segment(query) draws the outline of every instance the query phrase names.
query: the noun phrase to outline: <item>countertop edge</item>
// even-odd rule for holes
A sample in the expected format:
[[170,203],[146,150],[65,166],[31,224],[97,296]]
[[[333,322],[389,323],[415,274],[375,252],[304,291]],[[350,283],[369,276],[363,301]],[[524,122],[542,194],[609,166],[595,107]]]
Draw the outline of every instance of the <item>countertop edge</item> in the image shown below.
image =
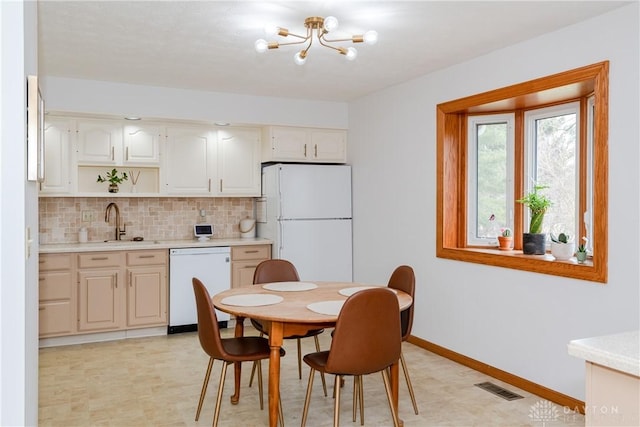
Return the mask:
[[640,378],[640,354],[639,331],[632,331],[623,333],[597,337],[573,340],[568,343],[568,353],[573,356],[635,376]]
[[56,253],[100,252],[110,251],[168,249],[193,247],[197,248],[202,247],[240,246],[273,244],[272,240],[261,238],[216,238],[206,241],[199,241],[194,239],[184,240],[148,240],[137,242],[129,240],[117,242],[99,242],[48,244],[39,245],[39,253],[43,254]]

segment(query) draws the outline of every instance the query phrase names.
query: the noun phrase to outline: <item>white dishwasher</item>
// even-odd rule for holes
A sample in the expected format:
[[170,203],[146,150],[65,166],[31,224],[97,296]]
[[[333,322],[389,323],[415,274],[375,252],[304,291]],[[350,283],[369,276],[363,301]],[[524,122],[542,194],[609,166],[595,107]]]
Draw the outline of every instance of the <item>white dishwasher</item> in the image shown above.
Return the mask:
[[[191,248],[169,249],[169,267],[170,271],[169,284],[169,319],[168,334],[197,330],[197,313],[192,281],[193,276],[198,278],[206,287],[211,296],[231,287],[231,273],[230,260],[231,252],[229,247],[201,247],[199,248]],[[229,314],[216,310],[216,314],[219,322],[224,322],[222,326],[225,327],[230,317]]]

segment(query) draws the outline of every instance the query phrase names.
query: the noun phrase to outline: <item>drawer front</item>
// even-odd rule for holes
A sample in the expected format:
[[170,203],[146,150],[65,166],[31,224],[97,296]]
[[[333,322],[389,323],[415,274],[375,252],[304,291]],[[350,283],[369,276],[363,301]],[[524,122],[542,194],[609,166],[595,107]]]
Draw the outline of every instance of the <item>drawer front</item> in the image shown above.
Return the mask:
[[126,256],[127,264],[128,266],[147,265],[167,265],[167,250],[139,250],[127,252]]
[[72,269],[72,254],[41,254],[39,258],[39,267],[40,271],[57,270]]
[[232,261],[247,260],[259,260],[270,259],[271,255],[271,245],[256,245],[252,246],[236,246],[231,248],[232,257]]
[[56,302],[40,304],[39,309],[39,336],[63,335],[67,335],[74,332],[74,323],[72,306],[70,301],[60,301]]
[[54,271],[41,273],[39,279],[39,301],[71,299],[73,286],[72,275],[71,271]]
[[123,257],[121,252],[95,252],[91,253],[78,254],[78,268],[95,268],[106,267],[121,266],[123,263]]

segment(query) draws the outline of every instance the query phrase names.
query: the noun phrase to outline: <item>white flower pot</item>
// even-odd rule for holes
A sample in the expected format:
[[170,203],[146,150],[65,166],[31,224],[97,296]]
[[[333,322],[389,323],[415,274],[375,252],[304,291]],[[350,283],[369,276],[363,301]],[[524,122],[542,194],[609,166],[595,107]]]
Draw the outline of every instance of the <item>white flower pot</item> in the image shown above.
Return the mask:
[[573,242],[565,243],[561,243],[551,242],[551,253],[556,260],[562,260],[562,261],[570,259],[574,255],[575,249],[575,243]]

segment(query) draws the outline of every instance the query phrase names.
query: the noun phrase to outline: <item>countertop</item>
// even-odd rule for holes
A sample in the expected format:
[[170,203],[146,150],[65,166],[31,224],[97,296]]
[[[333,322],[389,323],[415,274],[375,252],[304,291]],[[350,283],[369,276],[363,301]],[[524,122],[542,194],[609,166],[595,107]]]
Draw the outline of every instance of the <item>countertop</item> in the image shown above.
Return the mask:
[[568,353],[573,356],[581,358],[587,361],[632,375],[640,377],[640,351],[639,330],[622,333],[596,337],[580,339],[570,341],[568,345]]
[[206,241],[198,241],[197,239],[179,240],[154,240],[134,241],[130,240],[112,241],[98,241],[83,243],[43,244],[39,246],[39,253],[91,252],[104,251],[138,250],[198,247],[232,246],[272,244],[272,241],[264,238],[213,238]]

